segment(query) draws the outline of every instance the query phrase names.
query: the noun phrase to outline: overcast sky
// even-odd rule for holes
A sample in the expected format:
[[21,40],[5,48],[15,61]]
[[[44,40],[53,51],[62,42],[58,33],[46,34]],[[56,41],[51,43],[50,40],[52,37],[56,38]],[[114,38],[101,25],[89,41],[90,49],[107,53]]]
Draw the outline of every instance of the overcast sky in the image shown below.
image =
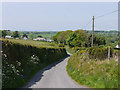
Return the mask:
[[92,16],[95,16],[95,30],[117,30],[118,28],[118,12],[112,13],[98,19],[96,19],[97,16],[106,14],[113,11],[118,10],[118,3],[116,2],[102,2],[104,3],[98,2],[75,2],[65,2],[44,2],[46,3],[40,2],[25,2],[20,2],[14,3],[16,2],[7,3],[9,2],[4,2],[2,5],[2,29],[16,30],[29,31],[58,31],[82,29],[92,30],[92,21],[87,27],[83,27],[92,19]]

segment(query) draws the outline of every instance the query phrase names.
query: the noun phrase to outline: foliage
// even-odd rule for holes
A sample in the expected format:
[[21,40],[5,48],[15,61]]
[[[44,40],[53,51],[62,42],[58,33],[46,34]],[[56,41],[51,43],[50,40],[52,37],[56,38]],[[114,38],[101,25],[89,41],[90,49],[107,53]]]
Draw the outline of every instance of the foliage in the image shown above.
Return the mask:
[[40,35],[36,36],[39,37],[43,37]]
[[46,48],[44,47],[48,48],[51,47],[49,48],[53,47],[51,48],[58,47],[58,45],[53,42],[49,42],[39,41],[28,40],[18,39],[19,40],[13,39],[5,39],[7,40],[11,41],[9,42],[17,43],[25,45],[29,45],[38,47],[42,47]]
[[[99,36],[105,39],[107,46],[110,45],[108,46],[114,46],[114,44],[116,45],[119,40],[119,31],[96,31],[94,32],[96,36]],[[87,31],[88,34],[92,32],[91,31]],[[112,44],[113,44],[113,45],[112,45]]]
[[4,39],[6,35],[10,35],[10,30],[2,30],[1,34],[2,32],[2,36]]
[[67,44],[71,47],[77,47],[75,46],[80,47],[82,43],[85,39],[86,35],[86,32],[83,30],[77,30],[73,32],[74,33],[69,34],[69,36],[67,40]]
[[[91,47],[91,40],[92,42],[91,37],[92,37],[91,33],[90,35],[85,32],[87,31],[83,30],[79,30],[73,31],[69,30],[67,31],[63,31],[59,32],[54,36],[51,38],[57,43],[61,43],[65,45],[67,44],[68,46],[72,48],[73,47]],[[105,45],[106,43],[105,39],[99,36],[96,36],[95,34],[94,39],[94,46]]]
[[86,50],[88,48],[84,47],[73,47],[72,50],[74,50],[76,52],[82,50]]
[[[98,59],[102,60],[107,58],[108,56],[108,47],[101,48],[97,47],[92,47],[88,49],[89,58]],[[110,48],[110,57],[114,56],[113,55],[113,48]]]
[[[93,42],[94,46],[105,45],[106,43],[105,39],[101,37],[94,35]],[[87,47],[91,47],[92,35],[90,33],[87,37],[86,42],[85,40],[85,44],[84,42],[82,46]]]
[[52,38],[55,42],[64,44],[65,46],[66,44],[66,40],[69,36],[70,33],[72,33],[72,30],[66,30],[68,31],[63,31],[59,32],[54,36]]
[[[2,62],[3,74],[3,78],[2,87],[5,88],[16,88],[24,86],[33,76],[36,73],[41,69],[48,65],[61,59],[67,56],[66,50],[64,48],[52,47],[44,47],[32,45],[28,43],[24,43],[28,41],[24,40],[26,41],[23,43],[19,42],[20,40],[16,40],[14,41],[10,40],[2,40]],[[17,41],[18,42],[14,42],[16,41]]]
[[24,33],[28,35],[28,39],[30,39],[37,38],[39,35],[43,37],[44,38],[50,38],[56,34],[58,32],[48,31],[50,32],[45,31],[47,32],[39,32],[35,31],[37,32],[33,31],[35,32],[27,31],[21,31],[20,33],[21,37]]
[[75,50],[74,50],[68,46],[65,46],[67,52],[71,54],[74,54],[75,52]]
[[64,47],[64,45],[62,44],[57,45],[60,47]]
[[20,36],[19,32],[18,31],[14,31],[12,35],[12,37],[17,38],[21,37]]
[[98,59],[89,59],[88,54],[88,53],[83,51],[83,53],[80,52],[82,51],[78,52],[73,55],[69,58],[67,67],[65,68],[67,68],[67,72],[69,76],[81,85],[84,85],[88,87],[95,88],[118,88],[118,63],[119,62],[115,61],[115,58],[111,58],[109,62],[107,61],[109,60],[102,60],[102,61]]

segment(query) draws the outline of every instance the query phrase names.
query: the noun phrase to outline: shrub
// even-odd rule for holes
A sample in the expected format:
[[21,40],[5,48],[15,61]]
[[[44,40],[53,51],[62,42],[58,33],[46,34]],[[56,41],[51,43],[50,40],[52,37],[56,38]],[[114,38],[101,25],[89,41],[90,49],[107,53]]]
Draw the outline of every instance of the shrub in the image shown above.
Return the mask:
[[52,43],[48,44],[51,46],[55,46],[56,45]]
[[86,50],[86,47],[75,47],[71,48],[76,52],[76,51],[81,50]]
[[[108,56],[108,47],[100,48],[102,47],[98,48],[100,47],[92,47],[88,49],[89,58],[98,59],[96,58],[103,60],[101,59],[106,59]],[[110,48],[110,57],[113,57],[113,48]]]
[[64,45],[62,44],[57,45],[60,47],[64,47]]

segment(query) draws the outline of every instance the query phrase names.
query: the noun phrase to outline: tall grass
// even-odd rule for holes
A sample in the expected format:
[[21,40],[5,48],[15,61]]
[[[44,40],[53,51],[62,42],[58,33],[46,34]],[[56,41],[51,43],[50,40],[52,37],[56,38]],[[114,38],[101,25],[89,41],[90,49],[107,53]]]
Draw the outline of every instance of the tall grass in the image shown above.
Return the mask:
[[66,68],[67,68],[67,73],[68,71],[69,76],[81,85],[83,85],[93,88],[118,88],[118,62],[114,60],[116,59],[114,58],[110,58],[112,59],[108,61],[108,60],[91,59],[89,59],[88,54],[88,53],[84,51],[83,53],[83,50],[81,54],[81,51],[80,51],[75,54],[71,56],[68,62],[68,64]]

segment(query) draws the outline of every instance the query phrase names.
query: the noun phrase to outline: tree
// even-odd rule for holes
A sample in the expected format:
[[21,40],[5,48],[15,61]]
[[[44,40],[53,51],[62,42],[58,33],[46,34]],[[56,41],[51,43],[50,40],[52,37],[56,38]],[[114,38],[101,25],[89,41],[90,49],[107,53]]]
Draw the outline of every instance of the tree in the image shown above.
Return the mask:
[[4,39],[7,34],[7,30],[2,30],[2,36]]
[[82,42],[81,37],[74,32],[70,34],[68,40],[67,38],[67,42],[68,46],[72,47],[76,47],[76,46],[80,47]]
[[81,46],[84,40],[85,42],[86,38],[86,35],[87,37],[86,31],[82,30],[77,30],[75,31],[69,35],[68,39],[67,40],[67,44],[71,47],[77,47],[75,46],[80,47],[81,47]]
[[68,31],[63,31],[59,32],[54,36],[52,38],[55,42],[60,43],[65,45],[66,43],[66,41],[70,33],[72,33],[72,30],[66,30]]
[[11,31],[9,30],[7,30],[7,35],[10,36],[11,35]]
[[[105,45],[106,43],[105,39],[99,36],[94,35],[94,40],[93,38],[94,46]],[[83,46],[87,47],[91,47],[92,35],[91,33],[90,35],[88,35],[87,39],[84,44]]]
[[19,32],[18,31],[14,31],[12,35],[12,37],[17,38],[21,37],[20,36]]
[[36,36],[42,38],[42,36],[40,35]]

